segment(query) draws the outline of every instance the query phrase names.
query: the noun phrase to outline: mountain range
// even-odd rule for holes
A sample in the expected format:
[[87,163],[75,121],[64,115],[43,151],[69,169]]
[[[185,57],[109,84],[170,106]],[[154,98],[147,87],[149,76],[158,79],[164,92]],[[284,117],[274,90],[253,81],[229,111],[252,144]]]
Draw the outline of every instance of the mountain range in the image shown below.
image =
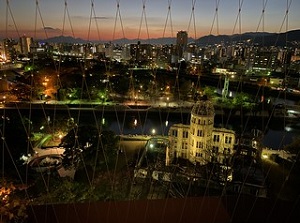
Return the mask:
[[[209,35],[201,37],[197,39],[189,38],[187,42],[191,43],[193,42],[200,46],[204,46],[218,44],[229,44],[246,41],[255,44],[267,46],[298,46],[300,42],[300,30],[293,30],[288,32],[280,33],[254,32],[249,32],[241,34],[225,35],[219,35],[217,36],[213,35]],[[67,43],[74,44],[76,43],[81,44],[90,42],[97,43],[106,43],[111,42],[122,45],[123,44],[137,43],[138,41],[142,43],[155,44],[153,45],[162,44],[176,44],[176,38],[169,37],[163,38],[157,38],[138,40],[140,39],[127,39],[125,38],[112,41],[87,41],[79,38],[75,38],[68,36],[57,36],[41,41],[52,43]]]
[[246,41],[250,43],[255,44],[267,46],[295,46],[299,45],[300,41],[300,30],[293,30],[288,32],[280,33],[254,32],[250,32],[241,34],[227,35],[217,35],[219,36],[210,35],[202,37],[196,40],[197,45],[206,45],[221,44],[223,43],[228,44],[240,42],[244,42]]

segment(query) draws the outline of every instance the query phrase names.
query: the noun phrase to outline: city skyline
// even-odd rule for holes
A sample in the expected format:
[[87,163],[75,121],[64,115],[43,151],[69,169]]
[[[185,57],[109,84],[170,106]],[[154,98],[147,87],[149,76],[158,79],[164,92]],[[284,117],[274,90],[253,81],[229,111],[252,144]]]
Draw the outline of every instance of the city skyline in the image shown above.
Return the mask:
[[171,0],[162,1],[158,0],[148,1],[144,0],[88,1],[82,1],[78,0],[68,1],[61,0],[47,1],[26,0],[20,1],[12,0],[7,2],[2,0],[0,4],[0,38],[17,38],[24,35],[40,39],[46,39],[51,37],[63,35],[88,40],[114,40],[123,38],[132,39],[148,39],[166,37],[175,37],[178,30],[184,30],[188,32],[189,37],[196,38],[211,34],[215,35],[222,34],[230,35],[232,34],[250,32],[270,32],[277,33],[300,28],[298,22],[298,12],[300,9],[300,2],[293,1],[271,0],[254,0],[250,1],[238,0],[234,1],[230,0],[218,0],[214,1],[192,0],[189,1]]

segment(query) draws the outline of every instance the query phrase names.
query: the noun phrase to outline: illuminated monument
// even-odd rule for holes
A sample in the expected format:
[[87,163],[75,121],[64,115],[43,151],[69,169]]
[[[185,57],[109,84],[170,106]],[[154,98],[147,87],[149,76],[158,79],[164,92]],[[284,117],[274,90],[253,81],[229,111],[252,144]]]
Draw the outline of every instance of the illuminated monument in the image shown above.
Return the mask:
[[214,119],[215,111],[212,102],[208,100],[206,96],[204,96],[192,107],[190,125],[176,124],[170,127],[169,132],[170,148],[175,152],[175,157],[180,158],[187,159],[193,163],[203,165],[209,162],[216,162],[221,164],[228,165],[231,161],[232,156],[234,152],[235,138],[235,132],[224,128],[214,128]]

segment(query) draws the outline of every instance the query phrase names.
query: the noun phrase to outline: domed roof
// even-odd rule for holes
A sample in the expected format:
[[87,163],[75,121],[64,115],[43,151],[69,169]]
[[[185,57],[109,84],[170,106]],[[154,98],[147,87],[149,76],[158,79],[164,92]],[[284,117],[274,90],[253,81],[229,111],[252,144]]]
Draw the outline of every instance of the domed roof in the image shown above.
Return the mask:
[[210,102],[205,94],[203,97],[201,97],[199,101],[198,100],[194,106],[193,105],[192,112],[191,110],[192,115],[207,116],[214,116],[215,112],[213,104],[211,101]]

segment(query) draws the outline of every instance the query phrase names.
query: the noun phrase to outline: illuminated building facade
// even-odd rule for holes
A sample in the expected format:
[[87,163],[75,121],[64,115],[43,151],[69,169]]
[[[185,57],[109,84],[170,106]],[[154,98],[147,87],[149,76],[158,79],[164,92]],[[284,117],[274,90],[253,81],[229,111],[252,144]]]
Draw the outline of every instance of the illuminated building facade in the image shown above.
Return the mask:
[[214,128],[214,119],[215,111],[212,102],[205,97],[203,97],[192,107],[190,125],[176,124],[170,127],[169,132],[170,147],[174,152],[176,157],[179,158],[187,159],[193,163],[203,165],[209,162],[216,162],[227,166],[231,161],[232,155],[234,154],[235,136],[235,132],[224,128]]
[[32,43],[33,42],[31,37],[22,36],[21,38],[20,36],[20,42],[19,40],[20,48],[20,52],[21,54],[28,55],[29,52],[30,54],[30,46]]

